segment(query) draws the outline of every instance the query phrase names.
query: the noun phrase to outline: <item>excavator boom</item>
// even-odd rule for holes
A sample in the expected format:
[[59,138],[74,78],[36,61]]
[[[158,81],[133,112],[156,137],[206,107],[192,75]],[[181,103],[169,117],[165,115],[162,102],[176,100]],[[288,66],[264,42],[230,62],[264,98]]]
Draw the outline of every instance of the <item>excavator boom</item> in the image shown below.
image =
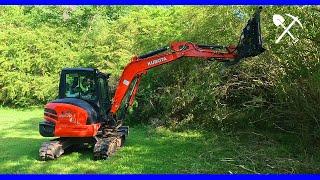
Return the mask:
[[[265,50],[262,46],[261,30],[260,25],[260,18],[261,6],[256,11],[253,16],[248,22],[241,35],[240,40],[237,46],[231,45],[227,46],[211,45],[200,45],[189,42],[175,42],[170,45],[140,56],[136,56],[132,58],[130,63],[125,67],[121,76],[113,99],[113,103],[110,112],[114,116],[122,104],[125,103],[125,107],[132,105],[134,97],[138,90],[138,86],[140,82],[142,75],[147,73],[148,70],[155,67],[172,62],[183,57],[192,57],[207,60],[215,60],[219,62],[224,62],[228,65],[232,65],[237,63],[244,58],[256,56],[260,54]],[[127,94],[129,93],[128,99],[124,98]],[[131,91],[128,90],[132,87]]]

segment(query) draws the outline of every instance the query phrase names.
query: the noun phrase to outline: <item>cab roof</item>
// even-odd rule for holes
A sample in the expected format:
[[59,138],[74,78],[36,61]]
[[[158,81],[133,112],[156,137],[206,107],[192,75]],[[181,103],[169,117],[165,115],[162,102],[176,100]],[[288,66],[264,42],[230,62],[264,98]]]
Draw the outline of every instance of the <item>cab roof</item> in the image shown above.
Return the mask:
[[63,68],[62,71],[89,71],[93,72],[94,71],[99,71],[95,68]]
[[100,72],[98,69],[94,68],[83,68],[79,67],[81,68],[64,68],[63,67],[62,72],[66,73],[69,72],[80,72],[78,71],[83,72],[87,72],[99,74],[104,76],[108,78],[109,78],[110,74],[110,73],[105,74],[105,73]]

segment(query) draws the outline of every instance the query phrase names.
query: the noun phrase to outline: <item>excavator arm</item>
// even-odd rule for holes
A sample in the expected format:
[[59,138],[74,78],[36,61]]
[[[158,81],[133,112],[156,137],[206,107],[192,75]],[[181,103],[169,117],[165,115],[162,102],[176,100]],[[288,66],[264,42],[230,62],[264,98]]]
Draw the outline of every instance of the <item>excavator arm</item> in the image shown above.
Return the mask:
[[178,60],[183,57],[188,57],[207,60],[214,60],[220,62],[224,62],[228,64],[233,64],[238,63],[241,59],[258,55],[264,51],[262,45],[260,25],[260,16],[261,8],[258,8],[253,17],[248,22],[242,33],[238,46],[230,45],[231,46],[208,45],[200,45],[189,42],[175,42],[168,46],[148,53],[144,55],[133,57],[128,65],[124,69],[121,76],[113,100],[113,102],[110,113],[114,115],[118,111],[125,98],[125,106],[127,107],[131,105],[138,90],[138,87],[142,77],[149,69]]
[[[233,60],[238,56],[235,52],[236,48],[235,46],[230,46],[225,48],[225,51],[213,50],[218,47],[214,46],[208,46],[198,45],[193,43],[187,42],[173,42],[169,47],[165,47],[160,49],[141,56],[137,56],[133,57],[130,63],[124,69],[122,74],[114,96],[113,103],[111,110],[111,113],[116,113],[119,107],[132,82],[133,86],[131,93],[130,91],[129,105],[131,105],[138,88],[142,75],[147,73],[149,69],[168,63],[172,62],[179,59],[183,57],[193,57],[205,59],[210,60],[215,59],[218,61],[228,61]],[[163,52],[168,51],[170,52]]]

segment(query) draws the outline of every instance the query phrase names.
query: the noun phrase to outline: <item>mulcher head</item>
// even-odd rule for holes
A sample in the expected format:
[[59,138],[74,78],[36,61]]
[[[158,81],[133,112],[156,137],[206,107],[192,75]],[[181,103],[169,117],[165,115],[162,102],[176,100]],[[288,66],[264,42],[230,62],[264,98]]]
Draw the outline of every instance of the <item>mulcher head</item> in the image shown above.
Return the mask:
[[258,7],[255,12],[252,18],[250,19],[245,27],[242,32],[239,42],[237,46],[236,51],[238,55],[237,59],[231,62],[227,62],[227,65],[231,65],[240,62],[240,60],[245,58],[250,57],[256,56],[264,52],[265,50],[262,46],[261,26],[260,25],[260,14],[262,10],[262,7]]

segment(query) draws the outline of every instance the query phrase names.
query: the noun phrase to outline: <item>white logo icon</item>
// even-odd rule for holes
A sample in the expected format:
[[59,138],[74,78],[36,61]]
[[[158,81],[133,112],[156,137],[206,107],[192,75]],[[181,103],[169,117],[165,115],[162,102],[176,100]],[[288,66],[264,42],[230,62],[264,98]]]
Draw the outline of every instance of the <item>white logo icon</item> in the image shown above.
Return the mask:
[[129,81],[125,79],[123,82],[124,85],[128,86],[130,82]]
[[284,32],[280,35],[276,41],[276,43],[279,43],[282,38],[283,38],[285,34],[288,34],[293,40],[295,44],[298,40],[298,38],[296,38],[289,32],[291,31],[289,31],[292,26],[297,22],[301,27],[302,29],[303,27],[301,23],[298,18],[289,14],[285,14],[288,16],[292,18],[293,20],[289,25],[288,27],[284,27],[286,26],[283,24],[285,20],[286,19],[282,18],[284,17],[278,14],[274,14],[276,15],[273,15],[273,23],[277,26],[281,26],[284,30]]

